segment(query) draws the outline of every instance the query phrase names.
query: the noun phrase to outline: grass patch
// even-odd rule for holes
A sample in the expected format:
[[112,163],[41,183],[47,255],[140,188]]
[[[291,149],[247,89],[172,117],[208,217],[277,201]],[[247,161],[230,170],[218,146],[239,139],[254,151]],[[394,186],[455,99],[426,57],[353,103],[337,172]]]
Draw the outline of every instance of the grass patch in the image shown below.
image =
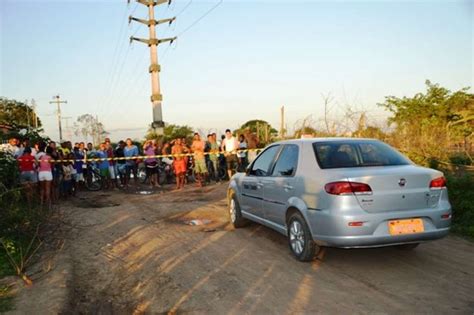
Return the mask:
[[0,313],[3,313],[8,311],[13,310],[14,306],[13,300],[14,298],[13,296],[9,294],[9,288],[5,286],[1,286],[0,289]]
[[4,249],[2,248],[0,248],[0,279],[6,276],[8,276],[15,275],[15,271],[8,260],[8,258]]
[[474,239],[474,175],[470,174],[466,174],[461,176],[449,175],[447,176],[449,197],[452,205],[453,211],[452,231],[457,234]]

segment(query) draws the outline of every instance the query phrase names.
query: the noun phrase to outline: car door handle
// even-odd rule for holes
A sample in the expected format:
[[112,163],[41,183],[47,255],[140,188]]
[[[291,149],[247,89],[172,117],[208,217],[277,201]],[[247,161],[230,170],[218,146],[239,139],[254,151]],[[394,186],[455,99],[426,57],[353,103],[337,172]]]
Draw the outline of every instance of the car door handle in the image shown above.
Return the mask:
[[257,188],[262,188],[263,187],[263,183],[259,182],[258,184],[257,182]]
[[285,190],[292,190],[293,188],[293,186],[287,184],[283,186]]

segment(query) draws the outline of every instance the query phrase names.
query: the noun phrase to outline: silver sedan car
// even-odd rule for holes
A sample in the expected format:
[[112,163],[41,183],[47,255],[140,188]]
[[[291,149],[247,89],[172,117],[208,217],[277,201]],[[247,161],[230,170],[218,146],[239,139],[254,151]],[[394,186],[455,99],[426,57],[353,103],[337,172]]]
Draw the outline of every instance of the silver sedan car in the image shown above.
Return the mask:
[[451,206],[449,202],[445,179],[440,171],[418,166],[390,146],[378,140],[347,138],[314,138],[283,141],[269,145],[247,169],[246,173],[238,173],[231,179],[228,190],[230,222],[237,228],[244,226],[249,220],[265,225],[287,236],[290,249],[298,260],[310,261],[322,246],[349,248],[391,246],[413,250],[420,242],[441,238],[448,234],[451,222]]

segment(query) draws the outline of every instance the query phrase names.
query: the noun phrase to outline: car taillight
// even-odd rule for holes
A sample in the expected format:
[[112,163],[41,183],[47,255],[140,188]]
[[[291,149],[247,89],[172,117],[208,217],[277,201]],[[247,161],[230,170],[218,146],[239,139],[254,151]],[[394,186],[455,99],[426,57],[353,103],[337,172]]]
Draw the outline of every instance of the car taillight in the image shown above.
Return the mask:
[[430,183],[429,187],[432,189],[436,189],[445,188],[446,186],[446,181],[445,177],[438,177],[440,178],[433,179]]
[[372,190],[370,186],[366,184],[362,183],[352,182],[346,182],[340,181],[342,182],[332,182],[325,185],[325,191],[330,194],[336,195],[355,194],[371,194]]

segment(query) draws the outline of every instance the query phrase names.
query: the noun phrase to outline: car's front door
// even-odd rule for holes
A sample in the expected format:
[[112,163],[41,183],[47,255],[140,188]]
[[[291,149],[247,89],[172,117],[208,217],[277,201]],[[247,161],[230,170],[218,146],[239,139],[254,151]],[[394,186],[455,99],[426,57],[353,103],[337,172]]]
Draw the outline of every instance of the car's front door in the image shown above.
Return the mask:
[[295,176],[298,163],[299,151],[298,145],[294,144],[288,144],[283,147],[272,170],[271,175],[263,179],[264,185],[263,207],[265,210],[265,219],[266,219],[281,226],[285,226],[286,215],[286,211],[288,207],[288,200],[295,194],[296,180]]
[[260,154],[253,163],[242,181],[241,193],[241,210],[255,216],[262,218],[264,218],[263,207],[262,209],[263,195],[263,184],[262,179],[268,175],[280,147],[279,145],[275,145],[268,148]]

